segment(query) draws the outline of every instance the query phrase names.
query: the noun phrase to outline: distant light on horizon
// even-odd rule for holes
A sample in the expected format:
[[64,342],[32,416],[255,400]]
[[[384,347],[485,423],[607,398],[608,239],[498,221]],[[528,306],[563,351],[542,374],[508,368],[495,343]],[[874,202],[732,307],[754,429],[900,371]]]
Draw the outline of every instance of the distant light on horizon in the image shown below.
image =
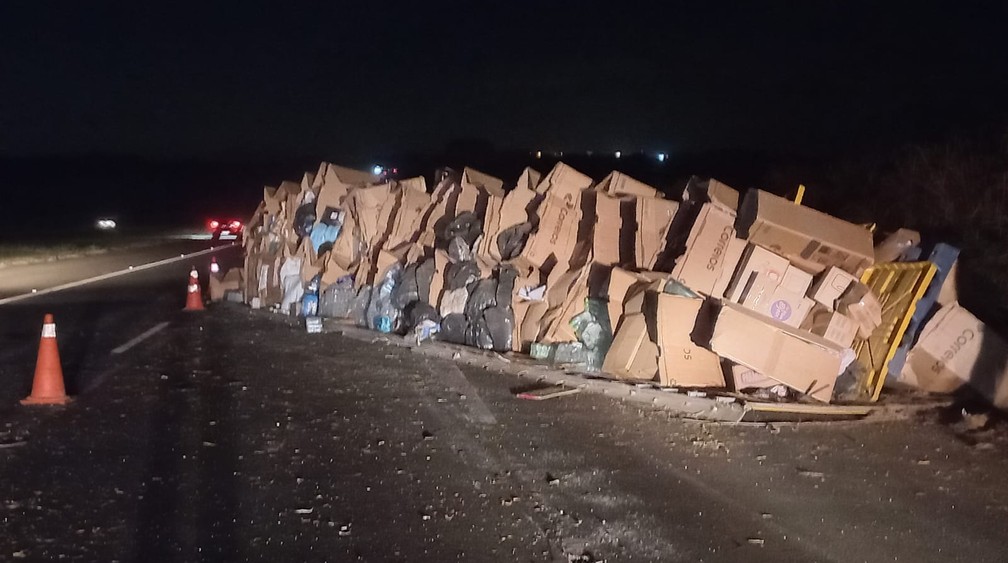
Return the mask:
[[615,158],[617,159],[621,158],[622,152],[620,151],[615,151]]
[[658,161],[662,163],[666,161],[668,156],[667,153],[661,152],[663,153],[658,153],[657,158]]
[[383,167],[379,165],[374,165],[372,169],[373,174],[377,176],[382,174],[383,172]]

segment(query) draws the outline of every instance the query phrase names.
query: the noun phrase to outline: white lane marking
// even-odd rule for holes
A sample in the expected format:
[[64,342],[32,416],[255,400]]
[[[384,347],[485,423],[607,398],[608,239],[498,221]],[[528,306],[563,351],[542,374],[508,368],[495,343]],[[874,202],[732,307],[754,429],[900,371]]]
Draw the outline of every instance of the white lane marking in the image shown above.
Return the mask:
[[166,321],[167,322],[162,322],[111,351],[112,354],[121,354],[167,327],[171,323]]
[[37,290],[32,292],[0,299],[0,305],[6,304],[30,298],[74,288],[101,281],[173,263],[222,250],[222,249],[235,246],[237,242],[229,245],[219,246],[213,249],[208,249],[196,252],[137,266],[132,266],[126,269],[108,273],[81,280],[60,285],[50,288]]

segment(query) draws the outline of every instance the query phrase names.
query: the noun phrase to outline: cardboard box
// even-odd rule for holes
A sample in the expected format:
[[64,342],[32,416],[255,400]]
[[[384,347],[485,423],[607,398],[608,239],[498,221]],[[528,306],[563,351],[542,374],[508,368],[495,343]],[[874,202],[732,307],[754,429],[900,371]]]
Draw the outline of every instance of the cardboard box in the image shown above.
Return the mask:
[[864,339],[870,338],[875,329],[879,327],[883,321],[882,316],[883,310],[882,306],[874,292],[870,287],[860,282],[856,282],[836,301],[836,310],[849,318],[858,325],[858,333]]
[[730,369],[733,385],[733,390],[740,392],[747,389],[759,389],[776,386],[781,383],[741,364],[731,364]]
[[593,233],[593,258],[597,263],[605,265],[627,265],[631,263],[626,261],[621,255],[621,239],[623,228],[623,219],[621,215],[622,200],[604,193],[593,194],[595,203],[595,214],[596,218]]
[[[768,282],[774,285],[768,289],[772,290],[782,282],[790,265],[787,259],[771,251],[753,244],[747,244],[746,249],[738,265],[728,292],[725,296],[731,301],[741,303],[745,297],[745,293],[755,275],[762,275]],[[804,295],[806,287],[799,292]]]
[[810,208],[802,206],[764,191],[753,189],[748,192],[739,209],[738,222],[739,236],[776,252],[810,273],[818,273],[833,265],[851,273],[858,274],[874,263],[874,251],[871,233],[863,227],[847,222]]
[[832,267],[819,275],[809,291],[807,295],[819,304],[831,310],[835,308],[837,299],[854,283],[859,281],[856,277],[837,267]]
[[618,171],[613,171],[595,186],[595,191],[613,196],[630,196],[642,198],[661,198],[662,196],[658,190]]
[[800,327],[815,303],[810,299],[805,297],[803,293],[795,293],[778,284],[780,280],[773,280],[767,273],[757,273],[752,275],[744,293],[741,305],[749,309],[774,319],[795,328]]
[[733,238],[728,241],[728,244],[724,252],[721,271],[715,283],[711,292],[712,297],[722,298],[726,294],[731,283],[735,276],[745,250],[749,244],[745,240],[737,238]]
[[703,300],[662,293],[657,296],[656,335],[659,354],[658,361],[659,379],[662,385],[689,387],[724,387],[725,382],[718,356],[694,343],[691,336],[699,319]]
[[817,303],[802,324],[801,328],[843,347],[850,348],[857,333],[858,325],[854,321],[842,314],[831,310]]
[[[664,248],[667,236],[679,207],[678,202],[650,197],[641,197],[636,200],[635,257],[634,263],[638,269],[650,269],[654,268],[660,252]],[[621,237],[629,238],[624,231]]]
[[738,191],[715,179],[711,178],[705,180],[693,175],[687,183],[682,195],[682,200],[686,202],[711,203],[720,208],[733,213],[737,212],[740,196]]
[[604,360],[602,370],[606,373],[622,379],[645,380],[652,380],[656,377],[658,370],[658,347],[651,339],[648,333],[646,320],[643,314],[632,314],[624,317]]
[[614,331],[617,329],[620,319],[623,315],[623,307],[629,291],[635,285],[641,283],[642,278],[634,273],[617,267],[613,267],[610,273],[606,291],[606,295],[608,302],[607,306],[611,325]]
[[977,318],[957,303],[953,303],[940,309],[925,326],[916,345],[912,347],[898,381],[932,392],[950,392],[966,383],[998,408],[1008,409],[1008,344],[987,327]]
[[576,195],[592,186],[594,180],[559,161],[554,167],[539,183],[534,190],[541,194],[548,194],[562,199],[567,196]]
[[843,348],[820,337],[773,320],[731,302],[723,302],[714,327],[713,335],[710,341],[710,349],[720,356],[764,374],[822,402],[829,402],[840,370]]
[[238,268],[230,268],[223,276],[213,275],[209,275],[209,287],[210,301],[215,302],[223,300],[227,291],[242,291],[244,283],[242,269]]
[[527,259],[538,268],[559,265],[565,269],[573,255],[582,215],[581,202],[581,193],[565,193],[562,198],[548,194],[540,208],[540,218],[537,230],[530,235],[521,256]]
[[734,271],[736,264],[727,264],[729,244],[735,237],[734,216],[728,211],[709,203],[704,203],[691,229],[686,244],[686,250],[678,259],[672,271],[672,277],[696,292],[706,295],[712,295],[724,271],[730,270]]

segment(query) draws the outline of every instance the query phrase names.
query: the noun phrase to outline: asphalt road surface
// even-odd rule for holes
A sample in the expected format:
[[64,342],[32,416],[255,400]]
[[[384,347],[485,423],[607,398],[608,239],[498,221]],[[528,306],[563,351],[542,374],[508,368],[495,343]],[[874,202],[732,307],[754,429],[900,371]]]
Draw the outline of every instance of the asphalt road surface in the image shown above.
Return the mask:
[[[733,425],[698,424],[586,393],[538,402],[515,398],[516,377],[411,353],[406,349],[329,334],[309,335],[285,318],[235,305],[216,305],[202,313],[182,313],[190,259],[0,306],[0,561],[46,561],[1004,561],[1008,521],[1004,426],[976,430],[941,422],[937,412],[906,421],[817,424]],[[41,270],[0,269],[1,296],[197,250],[172,245],[47,265]],[[29,392],[42,315],[54,312],[67,384],[76,401],[65,407],[22,407],[16,402]],[[224,267],[241,261],[237,248],[216,253]],[[193,259],[204,274],[209,254]]]

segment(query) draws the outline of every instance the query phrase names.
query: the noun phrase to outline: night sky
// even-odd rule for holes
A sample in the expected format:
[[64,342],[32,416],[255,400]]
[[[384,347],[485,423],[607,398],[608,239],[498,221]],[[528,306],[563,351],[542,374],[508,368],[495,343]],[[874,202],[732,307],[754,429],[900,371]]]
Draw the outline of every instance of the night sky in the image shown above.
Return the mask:
[[441,4],[432,2],[327,4],[234,2],[217,4],[73,2],[7,2],[0,7],[0,155],[123,154],[155,157],[207,157],[242,154],[321,155],[437,150],[454,138],[485,139],[502,149],[697,151],[728,148],[817,155],[869,145],[895,145],[1004,128],[1008,114],[1008,56],[1004,8],[972,2],[918,3],[786,2],[609,4],[551,3],[551,8],[515,2]]

